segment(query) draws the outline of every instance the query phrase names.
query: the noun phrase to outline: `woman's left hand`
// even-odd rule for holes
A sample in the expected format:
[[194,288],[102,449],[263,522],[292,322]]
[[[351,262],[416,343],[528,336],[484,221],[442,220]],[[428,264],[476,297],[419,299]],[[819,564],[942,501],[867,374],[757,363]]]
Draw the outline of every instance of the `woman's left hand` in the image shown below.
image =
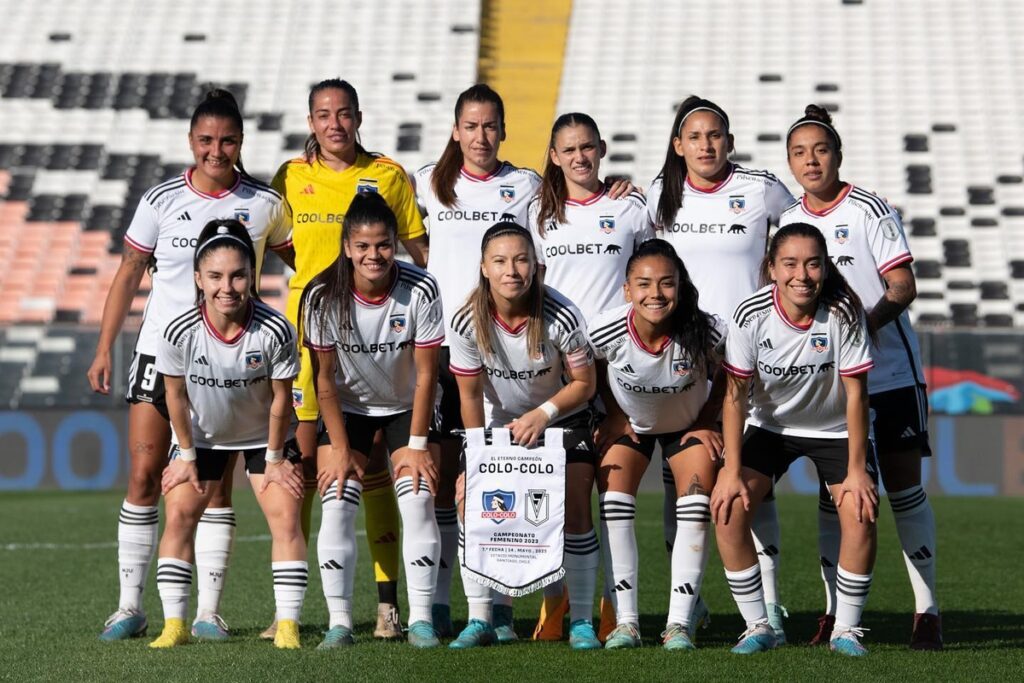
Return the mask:
[[631,192],[637,189],[629,180],[623,179],[619,179],[608,185],[608,194],[611,199],[618,199],[627,195]]
[[724,448],[724,442],[722,433],[718,430],[699,427],[683,434],[680,440],[680,445],[684,444],[689,438],[695,438],[701,442],[708,451],[712,462],[717,462],[721,459]]
[[513,441],[521,446],[530,447],[535,445],[550,421],[546,413],[538,407],[504,426],[511,430]]
[[296,465],[286,460],[282,460],[279,462],[266,464],[264,476],[259,492],[264,493],[270,484],[274,483],[280,486],[297,499],[302,499],[304,495],[304,482],[300,465]]
[[161,487],[162,493],[165,495],[174,488],[181,484],[188,483],[200,494],[205,493],[206,487],[205,482],[200,482],[198,478],[197,466],[195,461],[185,461],[179,458],[174,458],[162,472]]
[[873,524],[876,520],[876,511],[879,501],[877,488],[874,482],[864,469],[850,471],[840,486],[839,496],[835,507],[840,507],[847,499],[855,506],[858,522],[863,522],[865,517]]

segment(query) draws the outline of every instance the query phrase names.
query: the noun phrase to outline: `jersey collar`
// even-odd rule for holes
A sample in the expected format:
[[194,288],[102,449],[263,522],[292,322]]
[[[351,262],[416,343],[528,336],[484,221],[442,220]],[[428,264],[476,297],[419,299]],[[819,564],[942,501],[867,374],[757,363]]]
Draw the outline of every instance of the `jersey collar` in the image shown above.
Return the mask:
[[588,206],[593,204],[600,200],[607,192],[606,188],[602,187],[602,189],[595,193],[585,198],[578,200],[567,198],[566,205],[573,206]]
[[653,349],[647,346],[640,338],[634,326],[634,317],[635,311],[631,308],[627,314],[627,326],[629,335],[633,342],[639,349],[652,356],[658,356],[670,345],[672,341],[670,337],[665,337],[662,342],[661,346],[657,349]]
[[485,182],[494,178],[500,173],[506,163],[499,160],[494,170],[488,174],[480,175],[469,172],[463,165],[460,169],[461,176],[469,180],[475,182]]
[[387,292],[380,299],[372,299],[365,297],[358,292],[353,285],[350,290],[355,301],[361,305],[368,307],[379,307],[386,303],[390,298],[399,279],[400,273],[399,261],[395,260],[394,265],[393,280]]
[[203,320],[207,330],[217,341],[227,345],[233,345],[237,344],[248,330],[252,322],[254,315],[255,305],[251,299],[248,303],[248,314],[245,322],[237,334],[231,338],[224,337],[211,323],[208,317],[205,302],[200,305]]
[[493,318],[496,325],[499,329],[512,336],[517,336],[523,332],[528,325],[528,320],[523,322],[514,328],[512,327],[498,316],[497,313],[493,313]]
[[187,187],[196,194],[205,199],[220,199],[232,193],[237,189],[241,182],[241,173],[235,172],[236,178],[234,184],[229,188],[213,194],[204,192],[196,188],[192,183],[192,174],[195,168],[191,167],[184,172],[184,177]]
[[823,217],[828,215],[837,209],[848,197],[854,186],[848,183],[834,202],[828,207],[821,211],[817,211],[808,206],[806,193],[801,199],[801,207],[806,213],[814,217]]
[[789,318],[782,305],[779,292],[777,285],[773,285],[773,290],[772,294],[774,307],[778,315],[787,326],[795,330],[803,332],[808,330],[813,323],[813,319],[805,325],[800,325]]
[[686,177],[685,184],[686,188],[703,194],[714,194],[724,187],[732,179],[735,169],[735,165],[728,161],[729,167],[729,173],[724,179],[713,186],[709,188],[705,189],[700,188],[692,184],[688,176]]

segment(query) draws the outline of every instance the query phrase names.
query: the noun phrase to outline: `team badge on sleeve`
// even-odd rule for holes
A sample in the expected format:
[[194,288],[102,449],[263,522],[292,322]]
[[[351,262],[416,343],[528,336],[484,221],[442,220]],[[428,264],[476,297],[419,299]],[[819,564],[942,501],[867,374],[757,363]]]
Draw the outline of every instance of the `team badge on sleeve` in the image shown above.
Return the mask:
[[846,226],[840,226],[835,229],[835,240],[838,244],[842,244],[846,243],[849,237],[849,228]]
[[599,226],[601,231],[606,234],[612,234],[615,230],[615,218],[612,216],[601,216],[599,219]]
[[516,194],[514,186],[508,185],[503,185],[499,187],[499,194],[502,200],[507,203],[511,203],[515,198]]
[[483,510],[481,513],[481,519],[491,519],[495,524],[499,524],[508,519],[515,519],[518,514],[514,511],[515,501],[515,493],[499,489],[483,492],[482,503]]
[[390,330],[395,333],[401,333],[406,328],[406,316],[403,314],[397,314],[390,316],[389,321]]
[[736,214],[741,213],[745,211],[745,196],[729,196],[728,205],[729,210]]
[[262,352],[252,352],[245,355],[245,367],[251,370],[256,370],[264,366],[264,360]]
[[819,353],[827,351],[829,347],[829,343],[827,335],[823,334],[813,334],[810,340],[813,350]]
[[890,216],[881,219],[879,226],[882,234],[887,240],[896,241],[899,236],[899,229],[895,219]]
[[672,362],[672,370],[674,375],[679,376],[685,376],[689,374],[691,367],[690,361],[686,359],[677,359]]

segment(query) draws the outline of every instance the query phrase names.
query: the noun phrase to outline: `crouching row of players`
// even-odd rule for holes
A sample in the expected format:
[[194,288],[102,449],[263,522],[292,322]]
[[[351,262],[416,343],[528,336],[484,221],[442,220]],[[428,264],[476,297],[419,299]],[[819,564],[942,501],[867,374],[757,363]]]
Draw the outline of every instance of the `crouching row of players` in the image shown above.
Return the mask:
[[[775,648],[750,529],[753,511],[796,457],[808,454],[837,504],[842,530],[837,613],[831,648],[846,654],[862,654],[860,623],[875,556],[876,474],[868,433],[866,373],[872,365],[862,304],[829,259],[821,232],[806,224],[789,225],[774,235],[765,258],[762,288],[742,302],[729,324],[699,310],[697,292],[672,246],[656,238],[640,245],[627,264],[624,305],[598,315],[588,330],[574,304],[539,281],[534,241],[523,227],[502,221],[482,237],[479,285],[451,319],[451,369],[457,378],[465,428],[507,426],[518,443],[532,446],[548,426],[571,430],[567,475],[565,568],[570,607],[570,645],[578,650],[602,648],[591,621],[600,549],[589,510],[594,480],[599,487],[604,559],[618,624],[603,647],[622,648],[640,645],[636,587],[639,561],[633,525],[638,484],[658,443],[677,481],[677,531],[672,553],[670,610],[662,640],[666,649],[690,650],[712,519],[729,585],[747,626],[733,651],[745,654]],[[439,477],[439,452],[430,428],[444,320],[436,282],[427,272],[393,259],[398,239],[395,216],[378,194],[357,195],[345,217],[341,257],[308,285],[303,302],[304,340],[313,353],[323,423],[316,476],[324,510],[316,550],[331,621],[321,649],[353,644],[351,609],[357,544],[355,528],[363,471],[375,434],[382,430],[394,467],[408,586],[410,644],[423,648],[440,645],[430,614],[441,544],[433,505]],[[299,647],[298,621],[307,581],[306,550],[300,526],[302,479],[297,454],[286,448],[291,380],[297,373],[295,331],[283,317],[252,296],[255,253],[245,228],[235,221],[212,221],[200,237],[194,262],[199,304],[173,320],[164,333],[157,364],[167,383],[167,402],[179,444],[163,478],[168,523],[160,544],[157,582],[165,614],[164,630],[152,647],[171,647],[189,639],[185,619],[191,579],[192,535],[208,499],[206,482],[218,481],[239,450],[271,530],[278,648]],[[496,642],[490,590],[464,575],[470,621],[450,647],[467,648]],[[598,388],[605,412],[595,430],[591,401]]]

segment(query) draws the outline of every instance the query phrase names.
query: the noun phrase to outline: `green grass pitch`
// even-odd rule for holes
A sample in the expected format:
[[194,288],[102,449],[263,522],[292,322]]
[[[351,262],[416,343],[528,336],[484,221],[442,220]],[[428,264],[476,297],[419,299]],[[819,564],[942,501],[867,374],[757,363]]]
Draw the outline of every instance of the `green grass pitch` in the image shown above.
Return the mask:
[[[703,592],[714,614],[710,628],[699,633],[696,653],[665,653],[657,645],[668,601],[667,560],[662,540],[660,494],[641,494],[636,526],[641,555],[640,600],[645,648],[633,651],[571,653],[566,643],[525,643],[461,652],[442,650],[418,652],[403,644],[374,642],[371,635],[376,598],[364,537],[356,589],[357,647],[324,653],[315,650],[327,617],[315,563],[311,561],[310,584],[305,606],[302,651],[280,652],[255,637],[272,617],[273,603],[266,527],[250,492],[240,482],[236,496],[238,537],[222,608],[234,636],[224,644],[191,644],[169,651],[151,651],[146,645],[159,631],[162,619],[152,570],[145,598],[150,637],[106,645],[96,640],[103,621],[116,605],[116,519],[121,493],[4,493],[0,501],[0,680],[181,680],[449,680],[584,680],[603,681],[704,679],[914,679],[1019,680],[1024,667],[1024,545],[1024,500],[933,498],[939,529],[939,586],[947,648],[944,653],[920,653],[907,650],[913,603],[890,512],[883,505],[879,557],[865,621],[870,657],[854,661],[801,645],[813,633],[823,603],[816,559],[816,503],[812,497],[784,496],[779,505],[783,531],[782,596],[791,616],[786,625],[791,644],[775,652],[744,658],[727,652],[742,628],[716,555],[711,556]],[[529,636],[538,609],[539,593],[517,602],[517,632]],[[466,614],[457,578],[453,608],[457,628]]]

